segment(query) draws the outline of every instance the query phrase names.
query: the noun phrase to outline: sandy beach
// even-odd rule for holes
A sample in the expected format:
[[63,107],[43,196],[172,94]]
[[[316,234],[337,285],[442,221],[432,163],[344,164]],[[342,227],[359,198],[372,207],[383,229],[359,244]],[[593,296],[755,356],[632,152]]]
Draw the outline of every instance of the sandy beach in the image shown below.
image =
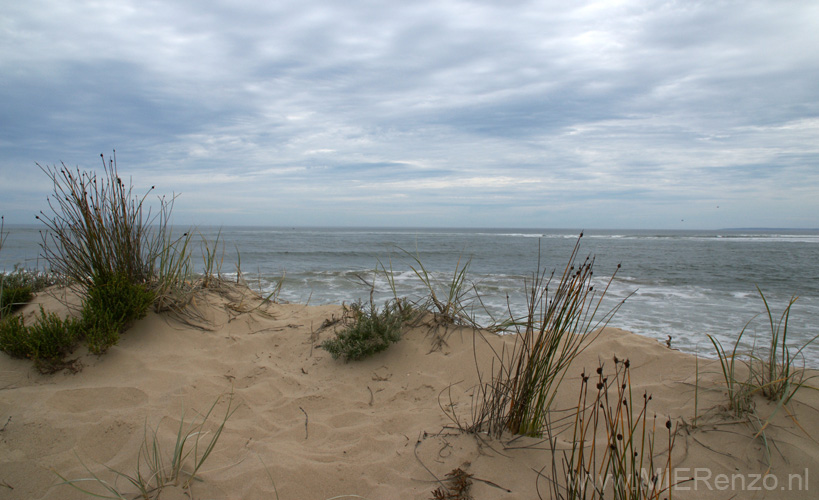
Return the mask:
[[[0,357],[0,499],[67,499],[90,498],[62,483],[57,473],[71,480],[95,475],[113,484],[115,476],[108,468],[133,475],[146,432],[157,428],[157,440],[167,451],[172,448],[182,416],[188,423],[218,401],[205,428],[215,431],[230,401],[233,409],[216,446],[189,489],[166,487],[159,498],[300,499],[361,498],[372,499],[428,499],[455,468],[472,475],[472,499],[517,499],[550,498],[552,451],[543,439],[506,435],[499,439],[460,431],[450,415],[469,421],[472,389],[490,371],[492,351],[514,342],[514,335],[500,336],[463,327],[449,327],[443,348],[434,350],[428,323],[405,329],[402,340],[384,352],[359,362],[336,361],[318,345],[341,327],[342,306],[263,304],[241,287],[200,294],[194,306],[198,314],[182,317],[152,312],[132,326],[109,352],[99,357],[76,351],[80,371],[40,375],[29,361]],[[614,369],[613,357],[630,359],[632,390],[653,396],[648,409],[660,425],[670,418],[676,430],[671,457],[671,478],[682,482],[672,489],[674,498],[815,498],[819,483],[819,393],[802,389],[788,406],[779,410],[762,396],[755,399],[758,416],[774,414],[759,436],[754,425],[725,411],[726,398],[719,365],[619,329],[608,328],[573,362],[553,408],[570,409],[576,406],[581,372],[592,373],[603,361],[605,369]],[[49,294],[41,294],[22,313],[33,316],[39,305],[66,314],[65,306]],[[667,454],[667,445],[658,431],[656,456]],[[115,484],[132,498],[128,483],[121,477]],[[571,436],[559,435],[558,446],[563,446]]]

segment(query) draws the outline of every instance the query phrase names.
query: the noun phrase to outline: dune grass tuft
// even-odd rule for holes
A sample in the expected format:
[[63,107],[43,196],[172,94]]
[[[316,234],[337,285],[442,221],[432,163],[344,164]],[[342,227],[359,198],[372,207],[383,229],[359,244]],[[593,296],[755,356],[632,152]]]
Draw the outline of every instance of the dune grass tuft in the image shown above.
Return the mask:
[[747,323],[739,333],[730,352],[726,351],[720,341],[712,335],[708,335],[720,364],[728,399],[728,409],[738,417],[754,414],[753,396],[761,395],[776,403],[776,410],[789,403],[798,391],[808,386],[809,378],[805,379],[805,369],[796,364],[803,350],[816,341],[819,335],[815,336],[794,350],[787,342],[788,324],[791,309],[797,300],[796,296],[791,298],[778,320],[774,320],[774,315],[762,290],[756,287],[764,305],[770,333],[767,349],[761,349],[754,343],[749,351],[741,351],[740,347],[751,321]]
[[436,322],[446,325],[451,324],[466,324],[477,326],[469,312],[467,296],[470,288],[467,278],[470,259],[463,263],[460,256],[456,264],[451,278],[442,281],[435,278],[432,272],[428,271],[420,259],[419,255],[403,251],[407,255],[413,260],[414,264],[410,264],[410,270],[420,279],[428,293],[427,301],[421,308],[435,314]]
[[[163,489],[172,486],[180,486],[185,490],[189,489],[192,481],[199,479],[200,470],[213,452],[228,420],[236,409],[233,405],[233,392],[227,398],[225,413],[214,430],[209,431],[208,421],[223,397],[219,397],[201,417],[186,422],[184,411],[180,420],[172,450],[167,454],[164,450],[159,434],[159,429],[149,429],[146,423],[134,473],[128,473],[105,467],[113,476],[116,481],[108,482],[92,471],[87,465],[83,465],[90,476],[76,479],[68,479],[57,473],[62,482],[58,485],[68,485],[83,493],[97,498],[114,499],[138,498],[149,499],[159,499]],[[123,480],[135,491],[126,492],[116,485],[117,480]]]

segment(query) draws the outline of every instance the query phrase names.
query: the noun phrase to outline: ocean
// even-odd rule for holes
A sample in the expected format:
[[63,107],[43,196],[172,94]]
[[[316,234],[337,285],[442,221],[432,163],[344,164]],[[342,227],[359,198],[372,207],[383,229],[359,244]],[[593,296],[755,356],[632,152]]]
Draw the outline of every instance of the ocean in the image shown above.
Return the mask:
[[[631,230],[587,230],[581,240],[580,257],[594,256],[595,289],[600,291],[620,264],[601,311],[627,300],[608,324],[665,342],[671,337],[671,347],[706,356],[714,355],[707,333],[731,345],[747,323],[745,340],[766,346],[770,327],[757,286],[762,290],[777,321],[791,297],[797,297],[788,321],[788,343],[800,346],[819,333],[819,230],[772,230],[736,229],[705,231]],[[242,274],[255,290],[269,293],[283,279],[279,300],[313,304],[344,303],[369,299],[370,289],[364,282],[375,283],[375,298],[379,303],[393,296],[388,283],[376,268],[392,269],[398,294],[414,300],[425,295],[424,286],[412,270],[418,260],[444,287],[458,266],[468,265],[467,278],[474,290],[467,301],[479,322],[488,323],[491,317],[501,317],[510,307],[515,314],[525,310],[525,283],[539,269],[563,271],[580,230],[544,229],[309,228],[255,227],[201,227],[195,230],[213,246],[219,237],[222,275],[235,279],[239,261]],[[0,270],[10,270],[15,266],[44,267],[38,256],[40,236],[38,226],[7,226],[8,237],[0,255]],[[819,340],[803,351],[806,366],[819,368]],[[201,266],[201,251],[196,250],[193,259]]]

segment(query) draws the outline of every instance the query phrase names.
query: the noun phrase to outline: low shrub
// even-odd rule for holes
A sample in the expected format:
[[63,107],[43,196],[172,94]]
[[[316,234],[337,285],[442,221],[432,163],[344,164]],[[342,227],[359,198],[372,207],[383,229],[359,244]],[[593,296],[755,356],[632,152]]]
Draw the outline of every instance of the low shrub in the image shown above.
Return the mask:
[[15,267],[14,271],[6,273],[0,273],[0,317],[10,313],[31,300],[34,294],[58,282],[57,278],[53,274],[36,270],[31,270]]
[[81,321],[72,318],[62,319],[55,313],[47,313],[41,308],[37,321],[29,330],[29,341],[31,352],[31,357],[39,371],[46,373],[58,370],[65,366],[64,358],[74,350],[83,331],[83,325]]
[[404,319],[399,300],[387,301],[381,312],[371,303],[367,309],[359,303],[351,305],[352,322],[333,339],[327,340],[322,343],[322,348],[331,354],[335,360],[342,356],[346,361],[359,360],[387,349],[391,344],[399,341],[401,337],[401,330]]
[[81,319],[61,319],[56,313],[47,313],[40,307],[40,315],[32,326],[27,326],[22,316],[7,316],[0,323],[0,349],[13,357],[33,359],[38,370],[45,373],[56,371],[65,366],[64,357],[71,353],[83,337],[90,353],[99,355],[118,342],[120,333],[132,322],[144,316],[154,299],[154,293],[142,285],[131,283],[126,276],[116,275],[103,284],[90,288],[84,301]]
[[156,294],[142,285],[133,283],[126,275],[118,274],[105,281],[90,288],[83,304],[82,319],[86,331],[85,336],[89,351],[95,354],[101,354],[118,342],[120,333],[132,322],[143,317],[154,300]]
[[30,353],[28,339],[29,333],[22,317],[18,316],[9,316],[0,321],[0,350],[15,358],[28,358]]
[[83,328],[82,322],[71,318],[63,320],[56,313],[46,313],[41,306],[36,323],[26,327],[24,318],[20,316],[12,316],[8,317],[0,323],[0,349],[13,357],[20,358],[28,358],[33,360],[38,370],[44,373],[52,372],[65,366],[64,358],[74,350],[82,334]]
[[[32,290],[30,286],[9,286],[4,282],[0,288],[0,317],[1,317],[11,312],[22,304],[24,304],[30,301],[33,295]],[[0,280],[4,278],[4,276],[0,276]]]

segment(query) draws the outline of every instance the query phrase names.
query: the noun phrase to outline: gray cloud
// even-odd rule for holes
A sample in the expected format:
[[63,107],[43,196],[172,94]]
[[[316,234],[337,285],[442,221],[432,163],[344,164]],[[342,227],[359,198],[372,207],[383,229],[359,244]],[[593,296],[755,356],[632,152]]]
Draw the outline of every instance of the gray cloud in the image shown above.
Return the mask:
[[48,188],[33,162],[97,167],[100,153],[117,149],[121,170],[142,187],[155,184],[163,192],[181,192],[176,216],[191,223],[441,225],[632,227],[699,227],[752,226],[818,226],[819,152],[819,43],[819,8],[808,2],[553,2],[547,1],[339,2],[71,2],[42,0],[9,5],[0,29],[0,210],[8,220],[27,223],[44,204]]

